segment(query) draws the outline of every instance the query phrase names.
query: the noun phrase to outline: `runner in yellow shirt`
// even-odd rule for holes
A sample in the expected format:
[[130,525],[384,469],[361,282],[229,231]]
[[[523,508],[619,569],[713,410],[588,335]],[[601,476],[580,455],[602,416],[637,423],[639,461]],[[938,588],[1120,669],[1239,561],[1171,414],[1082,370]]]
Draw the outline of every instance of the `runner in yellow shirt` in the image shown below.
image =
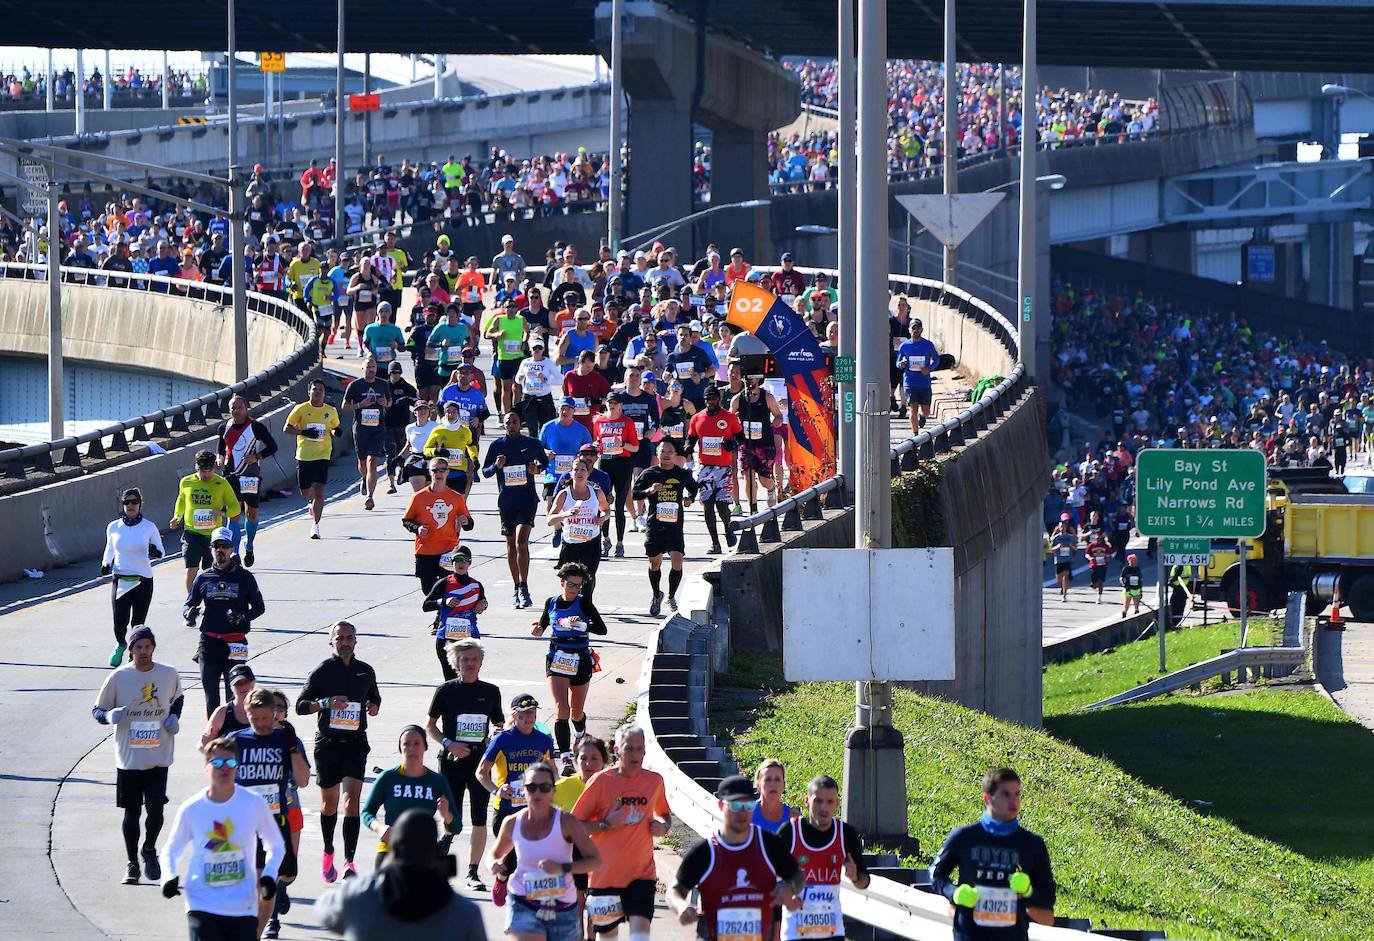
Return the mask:
[[314,257],[314,245],[308,241],[303,241],[299,248],[299,256],[288,265],[288,277],[291,299],[303,310],[310,312],[304,301],[304,287],[311,279],[320,276],[321,266],[319,260]]
[[320,539],[319,524],[322,516],[324,493],[332,450],[331,435],[337,435],[340,424],[340,418],[335,408],[325,402],[325,384],[320,378],[311,381],[309,401],[297,405],[289,415],[285,427],[286,434],[297,436],[296,452],[299,487],[302,497],[309,501],[313,523],[310,538]]
[[200,450],[195,455],[195,472],[181,479],[173,516],[169,524],[172,529],[182,529],[183,558],[186,565],[185,582],[188,593],[199,570],[211,565],[210,535],[217,527],[225,526],[241,512],[241,507],[232,487],[225,478],[215,473],[216,457],[214,451]]

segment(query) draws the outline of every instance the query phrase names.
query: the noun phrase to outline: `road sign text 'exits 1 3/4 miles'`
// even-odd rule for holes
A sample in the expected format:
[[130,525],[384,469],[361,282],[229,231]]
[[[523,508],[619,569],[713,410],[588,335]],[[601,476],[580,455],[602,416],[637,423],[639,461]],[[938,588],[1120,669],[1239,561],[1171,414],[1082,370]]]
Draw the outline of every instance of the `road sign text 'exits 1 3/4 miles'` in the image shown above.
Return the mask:
[[1264,533],[1266,473],[1264,455],[1254,450],[1145,449],[1137,455],[1137,528],[1141,534],[1150,537],[1258,538]]

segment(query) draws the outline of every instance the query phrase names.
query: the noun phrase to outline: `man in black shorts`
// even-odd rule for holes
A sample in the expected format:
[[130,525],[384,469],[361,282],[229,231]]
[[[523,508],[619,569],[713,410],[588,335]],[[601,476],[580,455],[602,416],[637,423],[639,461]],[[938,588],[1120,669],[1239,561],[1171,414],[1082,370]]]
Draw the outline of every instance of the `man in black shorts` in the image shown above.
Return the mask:
[[237,553],[240,537],[246,532],[246,543],[242,557],[243,564],[250,569],[254,563],[254,544],[258,526],[258,512],[262,476],[261,461],[275,454],[279,448],[269,429],[262,422],[250,418],[247,398],[236,394],[229,402],[230,418],[220,425],[217,436],[217,451],[225,477],[231,486],[243,509],[243,516],[230,521],[229,526],[234,535]]
[[340,423],[337,411],[325,401],[325,383],[317,378],[310,383],[309,401],[297,404],[288,417],[284,429],[287,434],[297,438],[296,449],[298,483],[302,497],[309,501],[312,518],[311,539],[321,539],[319,528],[324,502],[324,493],[332,451],[331,436],[337,435]]
[[487,889],[479,875],[479,867],[485,849],[487,816],[490,794],[477,779],[477,773],[491,730],[502,728],[505,720],[499,687],[478,679],[484,660],[484,647],[476,638],[465,638],[449,644],[447,654],[458,676],[437,688],[431,702],[427,727],[429,736],[442,747],[439,768],[453,792],[455,804],[452,809],[456,819],[461,820],[464,795],[469,799],[471,825],[469,829],[470,852],[466,888],[483,892]]
[[678,607],[675,595],[683,576],[683,560],[685,549],[683,530],[685,510],[699,489],[699,484],[688,470],[675,465],[676,448],[669,440],[659,442],[656,464],[643,472],[635,483],[632,493],[635,500],[646,499],[649,503],[646,522],[645,550],[649,565],[648,576],[652,591],[652,597],[649,614],[656,617],[660,614],[663,595],[661,588],[661,568],[663,553],[669,554],[671,561],[668,596],[669,609],[676,612]]
[[532,606],[527,582],[530,563],[529,540],[539,505],[539,494],[534,480],[548,467],[549,460],[543,448],[538,442],[522,433],[522,419],[517,411],[509,411],[504,418],[504,435],[495,439],[489,444],[482,468],[483,477],[497,477],[499,490],[498,503],[502,534],[506,539],[506,555],[514,586],[513,609]]
[[344,811],[344,879],[356,876],[354,861],[360,830],[360,797],[369,749],[366,732],[368,716],[377,716],[381,700],[374,669],[354,657],[357,629],[348,621],[338,621],[331,628],[330,639],[335,655],[319,664],[308,677],[295,707],[299,715],[318,714],[318,721],[314,751],[317,781],[321,794],[320,820],[324,846],[322,873],[325,881],[332,883],[338,875],[334,862],[334,836],[342,784]]
[[353,433],[360,480],[360,490],[365,499],[364,509],[371,511],[375,506],[374,495],[378,477],[386,459],[386,430],[384,426],[384,417],[391,404],[391,387],[387,379],[379,377],[376,358],[370,355],[365,360],[363,377],[350,383],[344,393],[342,405],[343,412],[353,412]]

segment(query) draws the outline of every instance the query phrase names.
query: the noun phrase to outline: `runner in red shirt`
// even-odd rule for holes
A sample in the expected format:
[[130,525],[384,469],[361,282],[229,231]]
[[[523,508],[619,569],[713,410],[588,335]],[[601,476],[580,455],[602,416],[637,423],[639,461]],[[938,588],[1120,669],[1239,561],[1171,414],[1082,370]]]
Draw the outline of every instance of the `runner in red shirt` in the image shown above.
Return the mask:
[[1096,589],[1099,603],[1103,602],[1103,593],[1108,566],[1112,553],[1112,549],[1105,539],[1101,529],[1092,530],[1085,552],[1090,566],[1090,581],[1091,587]]
[[712,544],[709,554],[721,554],[721,548],[717,531],[716,516],[720,518],[728,546],[733,547],[736,541],[731,522],[730,505],[733,501],[733,484],[731,472],[733,453],[742,439],[743,428],[736,414],[721,408],[721,389],[710,385],[704,392],[705,409],[692,416],[687,428],[688,453],[696,446],[696,476],[700,486],[697,499],[701,502]]
[[564,395],[574,398],[574,418],[590,431],[594,430],[594,415],[602,410],[602,401],[610,391],[610,386],[605,377],[594,369],[594,357],[590,350],[581,354],[576,368],[563,376],[562,388]]
[[600,454],[600,467],[611,479],[613,492],[611,496],[615,513],[616,544],[614,553],[617,558],[624,556],[624,536],[626,525],[626,510],[632,499],[631,492],[636,464],[635,454],[641,445],[635,422],[621,411],[621,394],[612,390],[605,398],[606,412],[593,419],[593,436]]

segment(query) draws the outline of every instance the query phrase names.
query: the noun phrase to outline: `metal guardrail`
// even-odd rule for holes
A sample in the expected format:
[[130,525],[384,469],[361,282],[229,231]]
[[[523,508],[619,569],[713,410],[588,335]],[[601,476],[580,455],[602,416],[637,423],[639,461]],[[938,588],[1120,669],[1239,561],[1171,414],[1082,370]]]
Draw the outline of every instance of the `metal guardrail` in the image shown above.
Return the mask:
[[[889,284],[906,290],[909,296],[923,300],[933,300],[953,307],[995,336],[1015,363],[1010,375],[957,415],[926,427],[919,434],[906,438],[891,449],[893,477],[899,474],[904,464],[910,466],[917,458],[933,458],[965,443],[1003,415],[1014,404],[1029,385],[1023,364],[1018,361],[1016,330],[1009,321],[987,303],[959,289],[934,280],[889,274]],[[843,476],[836,475],[757,513],[737,519],[733,524],[740,534],[734,552],[758,553],[760,544],[775,544],[782,541],[782,533],[803,530],[803,520],[822,519],[821,497],[829,508],[843,507]],[[823,269],[798,267],[805,274],[813,274]],[[832,269],[824,269],[833,278],[837,273]]]
[[1186,688],[1216,676],[1249,668],[1280,667],[1300,667],[1307,662],[1307,650],[1302,647],[1246,647],[1230,651],[1084,707],[1087,711],[1134,702]]
[[[0,480],[26,480],[30,473],[52,475],[68,468],[89,472],[110,459],[109,452],[130,452],[130,440],[141,441],[189,431],[192,425],[204,424],[223,415],[225,402],[241,393],[251,400],[275,393],[300,377],[320,360],[312,319],[294,306],[269,295],[248,291],[248,312],[271,317],[290,326],[304,341],[295,352],[245,380],[170,407],[59,440],[0,451]],[[63,282],[81,288],[122,291],[148,290],[151,285],[167,285],[169,297],[184,294],[188,300],[210,300],[225,308],[232,308],[232,295],[229,287],[157,275],[63,267]],[[47,265],[9,263],[0,265],[0,288],[8,279],[46,281]],[[108,285],[110,280],[128,282],[128,286]]]

